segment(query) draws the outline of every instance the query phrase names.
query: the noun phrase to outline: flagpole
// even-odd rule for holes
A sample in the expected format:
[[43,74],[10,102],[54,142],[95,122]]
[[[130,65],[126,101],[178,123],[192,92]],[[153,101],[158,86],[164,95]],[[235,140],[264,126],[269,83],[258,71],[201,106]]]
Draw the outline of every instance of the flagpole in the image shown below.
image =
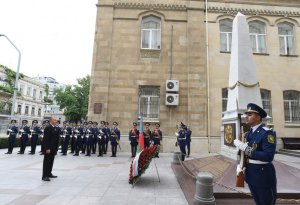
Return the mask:
[[159,183],[160,182],[160,178],[159,173],[157,167],[155,157],[154,159],[154,163],[156,170],[158,178]]

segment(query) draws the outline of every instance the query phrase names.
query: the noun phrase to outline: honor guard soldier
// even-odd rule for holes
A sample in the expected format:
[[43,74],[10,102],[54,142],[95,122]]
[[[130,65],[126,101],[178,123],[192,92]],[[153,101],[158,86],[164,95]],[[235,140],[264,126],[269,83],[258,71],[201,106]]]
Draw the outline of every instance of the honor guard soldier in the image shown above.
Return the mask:
[[93,121],[93,125],[92,130],[94,135],[93,138],[92,150],[92,154],[95,154],[96,152],[96,147],[98,139],[99,131],[98,124],[99,123],[95,121],[94,123]]
[[105,121],[101,121],[100,123],[99,132],[97,140],[98,144],[98,148],[99,152],[98,157],[102,157],[105,149],[105,139],[106,141],[105,136],[106,138],[104,131],[103,131],[104,129]]
[[83,137],[82,139],[83,133],[83,128],[81,124],[81,121],[78,121],[77,124],[75,131],[76,140],[75,147],[75,154],[72,156],[79,156],[79,152],[82,147],[82,143]]
[[87,132],[86,134],[87,128],[87,124],[89,123],[85,122],[83,124],[83,128],[82,143],[82,149],[81,154],[85,154],[87,142]]
[[184,125],[181,121],[180,130],[176,135],[177,135],[177,142],[179,145],[181,153],[181,161],[184,161],[185,160],[186,152],[186,143],[187,133],[187,129],[186,125]]
[[149,148],[150,147],[151,139],[152,139],[151,134],[152,134],[150,128],[149,129],[150,123],[146,122],[145,124],[145,128],[143,133],[144,139],[145,148]]
[[64,138],[62,146],[62,155],[65,156],[67,155],[67,152],[69,144],[70,139],[72,135],[72,128],[69,123],[69,121],[66,121],[66,125],[64,130],[63,131],[63,136]]
[[187,158],[189,158],[190,154],[190,148],[191,138],[192,132],[189,126],[187,126],[187,136],[186,140],[187,148]]
[[7,154],[12,154],[15,141],[16,137],[18,133],[18,127],[16,125],[16,120],[11,120],[10,125],[7,131],[8,139],[8,152],[4,153]]
[[29,154],[35,154],[36,148],[38,137],[41,133],[40,127],[36,125],[38,124],[38,121],[37,120],[33,120],[32,122],[32,126],[30,131],[31,133],[31,150]]
[[111,133],[110,138],[111,143],[112,153],[111,157],[116,157],[117,150],[117,146],[119,142],[120,138],[120,130],[118,128],[118,124],[117,122],[113,122],[113,126],[115,127],[111,128],[111,132],[109,133]]
[[45,127],[49,126],[49,120],[45,120],[44,122],[43,120],[42,126],[40,130],[41,130],[40,139],[41,149],[40,153],[42,153],[39,155],[43,155],[44,153],[44,138],[43,140],[44,135],[44,131]]
[[[250,126],[251,128],[249,132],[245,133],[245,137],[246,141],[245,143],[237,139],[234,140],[234,144],[239,150],[243,151],[245,155],[248,159],[245,168],[245,180],[248,185],[256,204],[269,205],[275,205],[277,192],[277,182],[275,169],[272,163],[275,154],[276,148],[276,137],[274,132],[270,129],[264,126],[262,122],[263,118],[267,117],[267,113],[263,109],[257,105],[253,103],[249,103],[247,106],[246,117],[246,125]],[[238,164],[237,171],[238,172],[243,170]]]
[[71,151],[69,152],[73,154],[75,152],[76,142],[76,137],[77,137],[75,132],[76,126],[75,122],[71,121],[73,122],[70,122],[70,125],[72,129],[72,133],[70,139]]
[[137,128],[137,123],[135,122],[134,121],[133,126],[129,133],[129,139],[131,147],[131,151],[132,155],[131,157],[135,157],[137,149],[138,142],[139,138],[139,130]]
[[93,129],[92,126],[93,122],[91,121],[89,121],[87,127],[86,133],[87,141],[86,146],[87,150],[87,154],[84,156],[91,156],[91,151],[93,143],[94,137]]
[[104,154],[107,154],[108,142],[109,142],[111,133],[110,132],[110,128],[107,126],[109,126],[109,122],[105,122],[104,127],[102,130],[104,132],[105,136],[105,143]]
[[60,127],[60,120],[57,120],[56,125],[56,132],[58,133],[59,139],[57,140],[59,140],[58,145],[58,147],[61,141],[63,132],[62,133],[63,127]]
[[19,150],[18,154],[24,154],[28,140],[30,133],[30,128],[27,124],[28,122],[27,120],[23,120],[22,122],[22,126],[19,131],[20,137],[20,152]]
[[[160,124],[158,123],[155,124],[155,129],[153,130],[151,136],[152,134],[152,140],[154,145],[160,146],[160,143],[162,139],[162,131],[158,128],[160,128]],[[157,154],[155,157],[159,158],[159,148]]]

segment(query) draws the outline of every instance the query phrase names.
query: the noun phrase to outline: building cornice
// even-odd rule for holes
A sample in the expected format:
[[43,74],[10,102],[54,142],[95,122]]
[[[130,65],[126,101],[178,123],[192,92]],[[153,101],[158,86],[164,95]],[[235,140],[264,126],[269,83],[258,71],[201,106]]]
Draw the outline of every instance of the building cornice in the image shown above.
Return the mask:
[[114,8],[133,9],[141,9],[158,10],[183,10],[183,11],[187,10],[187,9],[186,5],[180,4],[170,4],[148,3],[143,3],[125,2],[116,2],[112,5],[102,4],[97,4],[97,7],[109,7],[113,6]]
[[216,13],[235,14],[238,12],[240,12],[246,15],[262,15],[275,16],[294,17],[298,17],[300,16],[300,12],[299,11],[295,12],[296,11],[277,10],[273,10],[257,9],[251,9],[237,8],[219,7],[208,7],[208,12]]

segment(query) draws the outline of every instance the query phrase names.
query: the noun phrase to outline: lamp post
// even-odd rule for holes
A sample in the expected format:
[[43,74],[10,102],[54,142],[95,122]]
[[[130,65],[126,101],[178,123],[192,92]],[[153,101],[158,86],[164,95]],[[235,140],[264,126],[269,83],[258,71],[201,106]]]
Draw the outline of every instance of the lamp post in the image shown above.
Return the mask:
[[21,57],[21,53],[20,51],[14,44],[6,35],[2,34],[0,34],[0,38],[2,36],[6,38],[10,43],[17,51],[19,55],[18,59],[18,63],[17,67],[16,76],[14,87],[13,96],[11,112],[11,117],[9,118],[13,119],[14,117],[14,110],[16,101],[16,97],[18,82],[19,76],[19,72]]

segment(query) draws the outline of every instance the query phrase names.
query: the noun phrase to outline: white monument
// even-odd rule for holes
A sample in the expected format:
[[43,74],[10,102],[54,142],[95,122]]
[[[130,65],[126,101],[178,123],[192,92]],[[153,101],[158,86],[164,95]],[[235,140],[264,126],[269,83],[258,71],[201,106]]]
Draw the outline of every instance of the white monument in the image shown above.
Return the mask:
[[256,68],[252,52],[249,33],[249,26],[244,15],[239,12],[233,20],[232,41],[229,80],[228,95],[227,110],[223,113],[224,117],[222,119],[222,126],[221,130],[223,131],[221,137],[221,154],[233,159],[237,159],[237,150],[232,141],[239,136],[240,131],[240,121],[238,116],[246,111],[248,102],[254,103],[262,107],[262,103],[259,86],[256,75]]

